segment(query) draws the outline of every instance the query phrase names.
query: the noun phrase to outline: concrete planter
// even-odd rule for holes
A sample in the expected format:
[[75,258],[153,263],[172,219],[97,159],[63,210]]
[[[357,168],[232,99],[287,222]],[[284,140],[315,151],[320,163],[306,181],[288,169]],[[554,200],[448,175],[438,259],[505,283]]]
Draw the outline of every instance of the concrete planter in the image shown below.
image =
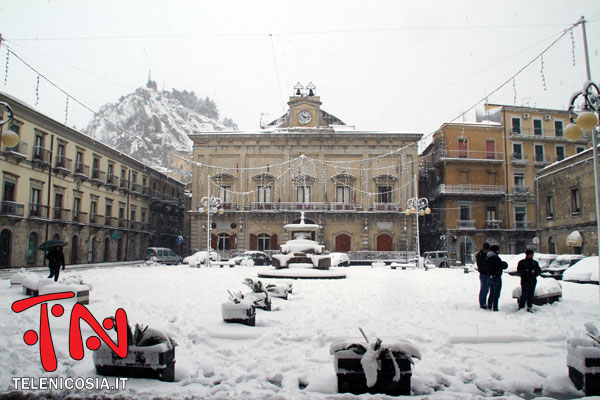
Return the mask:
[[271,311],[272,307],[272,301],[271,296],[266,293],[262,292],[259,293],[251,292],[244,295],[249,301],[254,303],[256,308],[262,309],[266,311]]
[[241,300],[237,303],[230,301],[226,302],[222,304],[222,313],[224,321],[230,323],[237,323],[244,324],[250,326],[255,326],[255,316],[256,314],[254,305],[250,302],[245,300]]
[[291,294],[292,294],[293,288],[292,289],[292,284],[279,284],[275,286],[274,290],[269,294],[273,297],[282,298],[286,300],[288,299],[290,293]]
[[567,346],[567,364],[569,376],[576,388],[585,392],[586,396],[600,395],[600,346],[594,346],[591,342],[587,347],[583,339],[575,340],[569,339]]
[[100,375],[155,379],[170,382],[174,381],[175,371],[175,347],[170,348],[166,343],[145,347],[129,346],[126,358],[121,358],[114,353],[108,346],[103,343],[101,347],[93,353],[93,359],[96,371]]

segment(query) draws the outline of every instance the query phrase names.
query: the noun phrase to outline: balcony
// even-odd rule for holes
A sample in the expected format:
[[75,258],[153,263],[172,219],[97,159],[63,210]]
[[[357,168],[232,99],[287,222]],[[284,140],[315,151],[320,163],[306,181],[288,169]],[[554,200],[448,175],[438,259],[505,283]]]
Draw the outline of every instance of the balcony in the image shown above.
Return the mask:
[[142,193],[142,186],[138,184],[134,183],[132,183],[131,188],[131,192],[134,194],[141,195]]
[[43,169],[49,167],[50,163],[50,151],[40,146],[33,147],[32,162],[34,166],[37,166]]
[[120,181],[119,186],[119,190],[124,192],[128,192],[129,190],[129,180],[121,178]]
[[89,177],[89,166],[79,162],[80,163],[75,163],[75,168],[73,174],[75,178],[86,179],[90,178]]
[[24,204],[10,201],[0,201],[0,215],[5,216],[24,217]]
[[337,202],[334,202],[330,203],[330,210],[333,211],[356,211],[356,205],[352,203]]
[[381,212],[398,212],[400,211],[400,207],[397,203],[385,202],[376,202],[372,204],[372,211]]
[[504,153],[500,152],[477,151],[467,150],[447,150],[444,152],[436,153],[434,157],[434,163],[439,164],[445,162],[459,162],[482,163],[486,164],[495,163],[501,164],[504,160]]
[[29,203],[29,218],[49,219],[48,218],[48,206],[33,203]]
[[163,195],[160,191],[156,190],[153,190],[151,196],[153,201],[159,201],[163,199]]
[[475,230],[476,228],[475,224],[475,220],[458,220],[457,223],[457,229],[462,230]]
[[57,155],[55,158],[55,163],[54,168],[55,172],[59,173],[63,173],[65,175],[72,173],[72,160],[69,158],[63,156]]
[[72,222],[80,224],[87,224],[88,222],[88,213],[82,212],[77,210],[73,210],[72,213]]
[[441,195],[465,195],[488,196],[501,196],[505,194],[505,188],[501,185],[474,185],[468,184],[450,185],[442,184],[434,189],[432,197],[437,197]]
[[135,231],[141,231],[143,227],[143,224],[140,222],[135,221],[130,223],[130,229],[134,230]]
[[92,225],[102,225],[104,221],[104,216],[96,214],[90,214],[89,224]]
[[[226,211],[236,211],[238,207],[237,208],[237,203],[233,202],[225,202],[220,206]],[[175,199],[178,200],[180,199]]]
[[[535,130],[531,128],[521,128],[519,132],[511,131],[511,139],[515,140],[529,140],[541,142],[547,141],[554,142],[561,142],[568,143],[568,140],[564,136],[564,129],[557,137],[555,128],[547,129]],[[578,143],[586,143],[592,140],[590,136],[585,135],[576,142]]]
[[128,225],[128,220],[122,218],[118,218],[117,222],[117,226],[120,228],[126,228]]
[[9,159],[13,159],[18,163],[23,160],[27,159],[28,147],[28,143],[21,141],[15,147],[10,147],[2,146],[3,149],[2,154]]
[[142,189],[142,195],[147,197],[151,197],[152,192],[150,187],[144,186]]
[[529,196],[530,194],[530,188],[527,186],[515,186],[512,188],[512,192],[513,196]]
[[251,203],[250,208],[252,210],[263,210],[270,211],[278,209],[277,208],[277,204],[279,203],[271,202],[254,202],[256,203]]
[[62,222],[68,222],[68,218],[70,211],[71,210],[61,208],[59,207],[54,207],[53,210],[53,221]]
[[511,158],[511,163],[515,165],[525,165],[529,164],[529,157],[527,154],[517,153],[512,153]]
[[91,177],[90,181],[95,184],[100,185],[104,184],[105,180],[106,173],[105,172],[98,169],[92,169]]
[[116,227],[117,225],[117,218],[109,216],[105,216],[104,219],[104,225],[110,227]]
[[485,229],[488,230],[498,230],[502,229],[502,221],[500,220],[486,220],[485,223]]
[[529,221],[515,221],[514,224],[514,229],[517,230],[533,230],[533,223]]
[[551,163],[551,160],[549,156],[540,155],[536,154],[534,160],[534,166],[541,167],[547,166],[548,165]]
[[117,182],[118,182],[118,178],[116,176],[109,174],[108,175],[106,181],[106,186],[109,188],[114,190],[118,185]]

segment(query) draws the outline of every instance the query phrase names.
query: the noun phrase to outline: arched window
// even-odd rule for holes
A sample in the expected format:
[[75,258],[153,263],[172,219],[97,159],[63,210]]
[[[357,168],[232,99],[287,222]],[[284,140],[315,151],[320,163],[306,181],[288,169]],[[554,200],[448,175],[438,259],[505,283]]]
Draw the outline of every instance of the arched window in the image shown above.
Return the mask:
[[225,233],[220,233],[222,234],[218,234],[217,239],[218,240],[217,245],[217,250],[219,251],[230,250],[231,246],[230,239],[230,235]]
[[27,254],[27,264],[35,264],[36,262],[37,249],[39,244],[39,235],[35,232],[31,232],[28,239]]
[[264,234],[259,234],[257,237],[257,250],[261,251],[270,250],[271,248],[271,238],[269,234],[265,234],[263,233]]
[[554,240],[552,236],[549,236],[548,239],[548,253],[551,254],[556,254],[556,250]]
[[78,264],[79,243],[79,239],[77,235],[72,236],[71,245],[71,260],[70,264]]
[[12,242],[12,234],[10,230],[5,229],[0,232],[0,267],[10,267],[11,252]]

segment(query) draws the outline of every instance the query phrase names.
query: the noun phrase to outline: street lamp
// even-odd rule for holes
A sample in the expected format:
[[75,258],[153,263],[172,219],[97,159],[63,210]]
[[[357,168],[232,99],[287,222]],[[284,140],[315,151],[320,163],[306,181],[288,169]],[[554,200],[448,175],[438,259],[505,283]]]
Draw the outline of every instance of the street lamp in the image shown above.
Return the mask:
[[221,198],[210,196],[210,176],[208,176],[208,196],[204,197],[199,201],[203,206],[199,208],[199,212],[206,212],[207,216],[207,223],[206,227],[207,237],[207,245],[206,266],[210,268],[210,252],[211,248],[210,244],[211,238],[211,225],[210,218],[211,214],[216,214],[222,215],[224,212],[223,208],[221,208],[222,202]]
[[420,216],[429,215],[431,212],[427,198],[421,198],[415,197],[407,199],[407,209],[403,212],[408,216],[415,214],[416,218],[416,228],[417,250],[417,267],[420,267],[420,247],[419,228],[419,224],[418,217]]
[[12,147],[16,146],[19,142],[19,137],[17,133],[9,128],[9,130],[3,134],[2,131],[2,126],[8,123],[13,120],[14,115],[12,109],[8,104],[4,102],[0,102],[0,106],[4,107],[7,111],[7,118],[0,121],[0,131],[1,141],[4,146],[8,147]]

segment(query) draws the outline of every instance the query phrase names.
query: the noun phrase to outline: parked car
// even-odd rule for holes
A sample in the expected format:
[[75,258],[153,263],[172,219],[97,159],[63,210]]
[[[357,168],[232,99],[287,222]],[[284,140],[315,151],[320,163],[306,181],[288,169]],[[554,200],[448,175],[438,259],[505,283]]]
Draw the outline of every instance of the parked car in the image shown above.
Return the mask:
[[434,264],[435,267],[444,268],[448,268],[451,266],[450,262],[450,258],[448,257],[448,253],[445,251],[431,251],[423,253],[423,258],[429,261],[430,264]]
[[172,249],[160,247],[151,247],[146,250],[145,257],[147,261],[153,261],[164,264],[177,265],[183,263],[183,258],[175,253]]
[[244,259],[249,259],[253,261],[255,266],[270,265],[272,264],[271,257],[265,253],[261,251],[245,251],[242,255],[231,258],[230,261],[233,261],[236,265],[240,265]]
[[584,258],[584,255],[568,254],[560,255],[546,267],[542,269],[542,276],[547,277],[552,277],[558,280],[561,280],[564,272],[566,270],[578,261]]
[[[206,263],[206,251],[198,251],[192,255],[187,257],[183,259],[183,263],[187,264],[191,267],[198,267]],[[210,261],[220,261],[221,259],[218,253],[214,251],[210,251]]]

